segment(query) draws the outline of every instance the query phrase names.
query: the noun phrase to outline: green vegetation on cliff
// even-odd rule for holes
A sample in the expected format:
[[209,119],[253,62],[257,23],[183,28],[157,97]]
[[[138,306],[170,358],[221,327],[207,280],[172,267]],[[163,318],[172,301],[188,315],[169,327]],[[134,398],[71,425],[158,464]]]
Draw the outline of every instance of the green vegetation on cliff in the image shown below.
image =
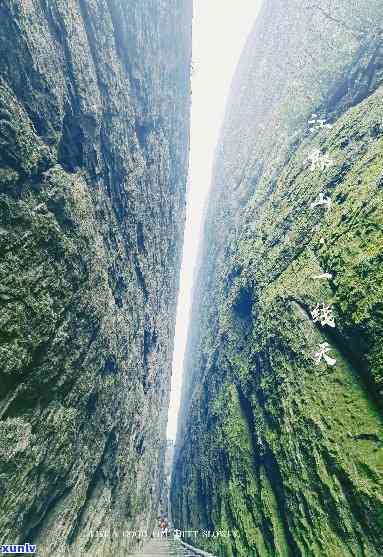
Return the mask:
[[[326,3],[317,1],[318,11],[307,10],[309,3],[292,3],[288,9],[281,1],[265,6],[240,62],[217,156],[213,186],[206,221],[187,357],[182,421],[178,436],[172,487],[172,512],[176,525],[184,529],[230,530],[230,538],[205,538],[206,549],[221,557],[288,557],[292,556],[379,557],[383,546],[383,86],[383,60],[382,37],[367,14],[382,18],[382,8],[376,3],[361,2],[346,15],[346,2],[337,1],[332,16],[343,21],[341,26],[322,13]],[[332,306],[336,328],[314,324],[311,313],[318,303]],[[309,134],[306,124],[313,112],[328,117],[334,126]],[[331,167],[312,170],[309,160],[315,148],[332,159]],[[325,341],[337,365],[315,364],[314,355]],[[311,208],[321,192],[332,201],[331,209]],[[288,62],[285,74],[276,78],[273,74],[276,60]],[[362,33],[350,32],[357,23],[364,25]],[[314,279],[328,272],[332,278]]]
[[191,51],[191,3],[177,0],[99,1],[33,1],[5,0],[0,7],[0,543],[36,543],[40,556],[126,555],[132,538],[123,537],[126,530],[150,527],[155,519],[160,496],[179,261],[184,215],[184,196],[187,176],[190,94],[189,71]]

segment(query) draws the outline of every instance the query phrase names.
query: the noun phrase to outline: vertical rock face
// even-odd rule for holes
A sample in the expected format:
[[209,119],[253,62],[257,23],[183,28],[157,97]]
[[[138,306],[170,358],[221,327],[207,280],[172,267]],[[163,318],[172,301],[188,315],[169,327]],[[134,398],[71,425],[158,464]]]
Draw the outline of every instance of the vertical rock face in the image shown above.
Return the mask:
[[0,2],[0,444],[1,543],[37,543],[39,555],[125,555],[132,540],[123,533],[150,526],[157,510],[167,410],[178,271],[183,227],[188,150],[190,92],[189,71],[191,52],[191,2],[187,0],[4,0]]
[[[372,1],[274,1],[265,3],[242,56],[236,75],[216,157],[215,174],[207,212],[186,362],[181,425],[178,434],[171,492],[173,523],[186,530],[230,530],[229,538],[200,538],[200,544],[219,556],[300,556],[379,557],[383,546],[383,188],[383,67],[382,2]],[[330,307],[336,327],[315,322],[312,313],[318,304]],[[314,356],[327,341],[329,366],[323,358],[317,366]],[[315,204],[321,194],[332,202],[329,210]],[[332,123],[332,129],[317,124],[322,116]]]
[[164,515],[169,519],[171,514],[169,506],[169,493],[173,460],[174,450],[174,440],[167,440],[166,444],[164,447],[164,462],[163,473],[162,486],[160,494],[160,514]]

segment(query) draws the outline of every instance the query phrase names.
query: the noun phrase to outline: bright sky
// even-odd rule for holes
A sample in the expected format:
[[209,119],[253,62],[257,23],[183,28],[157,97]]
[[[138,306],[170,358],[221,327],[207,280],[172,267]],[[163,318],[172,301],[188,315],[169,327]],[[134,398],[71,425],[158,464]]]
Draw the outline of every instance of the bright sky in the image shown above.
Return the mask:
[[172,383],[167,436],[172,439],[176,438],[177,420],[180,402],[183,363],[191,303],[192,281],[200,237],[201,221],[205,201],[210,185],[214,152],[223,118],[231,81],[243,47],[258,13],[261,0],[194,0],[193,41],[193,60],[195,71],[192,77],[192,98],[191,143],[189,188],[183,257],[181,270],[173,362]]

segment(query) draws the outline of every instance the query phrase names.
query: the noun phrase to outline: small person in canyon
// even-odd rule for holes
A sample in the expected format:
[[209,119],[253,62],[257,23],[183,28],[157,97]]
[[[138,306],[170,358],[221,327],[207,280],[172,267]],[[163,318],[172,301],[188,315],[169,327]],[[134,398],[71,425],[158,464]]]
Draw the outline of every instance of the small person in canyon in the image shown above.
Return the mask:
[[160,523],[159,525],[161,532],[161,536],[167,536],[169,532],[169,524],[168,520],[165,515],[165,517],[161,517]]

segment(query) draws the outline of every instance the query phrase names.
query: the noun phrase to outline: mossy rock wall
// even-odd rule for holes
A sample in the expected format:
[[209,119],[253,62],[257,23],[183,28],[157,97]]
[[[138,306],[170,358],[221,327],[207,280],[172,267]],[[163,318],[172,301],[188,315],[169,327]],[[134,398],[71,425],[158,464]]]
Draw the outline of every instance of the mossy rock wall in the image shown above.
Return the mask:
[[[186,361],[181,423],[178,434],[171,492],[173,520],[183,530],[230,531],[230,537],[200,537],[198,543],[217,556],[228,557],[352,557],[379,557],[383,546],[383,163],[383,64],[382,5],[377,2],[337,2],[323,2],[266,2],[240,60],[216,156],[215,171],[204,231]],[[311,313],[319,302],[332,307],[336,328],[314,323]],[[316,364],[314,356],[321,344],[327,342],[337,365]],[[326,117],[333,127],[310,132],[307,124],[313,113]],[[312,169],[311,158],[316,149],[332,163],[326,167]],[[330,209],[311,207],[321,193],[332,202]]]
[[191,3],[183,0],[100,0],[89,2],[81,0],[6,0],[0,4],[0,508],[0,543],[36,543],[40,556],[125,555],[133,538],[124,536],[125,531],[150,528],[155,521],[160,493],[170,380],[176,297],[183,229],[189,134],[191,34]]

